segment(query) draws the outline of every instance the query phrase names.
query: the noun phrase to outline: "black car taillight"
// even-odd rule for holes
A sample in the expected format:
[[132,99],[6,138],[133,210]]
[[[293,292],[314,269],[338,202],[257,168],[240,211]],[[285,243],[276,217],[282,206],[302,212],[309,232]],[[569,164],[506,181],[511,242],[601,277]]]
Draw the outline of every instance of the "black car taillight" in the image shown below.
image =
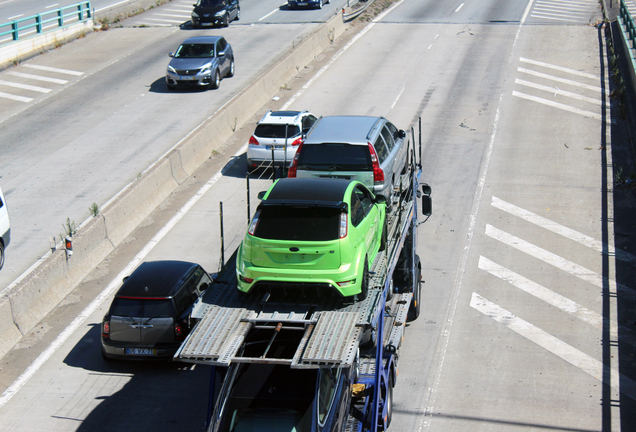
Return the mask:
[[180,323],[176,323],[174,324],[175,338],[178,340],[182,340],[184,337],[184,329],[182,324]]
[[107,338],[109,338],[110,330],[110,321],[108,320],[104,320],[102,324],[102,337]]

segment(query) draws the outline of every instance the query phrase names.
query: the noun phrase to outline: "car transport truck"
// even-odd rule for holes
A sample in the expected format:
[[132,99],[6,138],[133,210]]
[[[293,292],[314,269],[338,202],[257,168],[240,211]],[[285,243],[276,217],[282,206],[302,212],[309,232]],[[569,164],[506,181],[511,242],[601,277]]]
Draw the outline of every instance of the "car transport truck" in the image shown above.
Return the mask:
[[288,432],[349,431],[386,431],[392,419],[393,388],[397,384],[399,352],[408,322],[418,318],[421,306],[421,263],[416,251],[418,216],[431,216],[430,186],[421,183],[421,142],[418,159],[414,145],[409,145],[408,160],[409,168],[397,187],[393,210],[387,217],[387,245],[371,265],[371,280],[367,296],[362,300],[345,298],[334,293],[303,287],[246,294],[238,290],[235,263],[237,252],[230,257],[195,307],[191,317],[197,323],[173,358],[178,361],[212,366],[206,427],[207,431],[284,431]]

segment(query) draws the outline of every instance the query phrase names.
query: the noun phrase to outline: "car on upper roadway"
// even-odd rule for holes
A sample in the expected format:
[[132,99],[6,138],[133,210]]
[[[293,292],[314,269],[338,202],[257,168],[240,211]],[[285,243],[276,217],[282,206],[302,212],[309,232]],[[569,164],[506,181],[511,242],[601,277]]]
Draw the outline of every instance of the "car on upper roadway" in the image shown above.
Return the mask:
[[[248,141],[247,156],[247,170],[251,171],[261,167],[268,168],[272,166],[288,166],[292,161],[298,147],[302,142],[304,137],[317,119],[314,115],[307,111],[275,111],[269,110],[258,123],[253,134]],[[275,159],[272,165],[272,155]]]
[[140,360],[163,359],[171,360],[174,355],[191,329],[191,321],[190,316],[194,305],[213,280],[199,264],[180,261],[154,261],[142,263],[129,277],[124,278],[123,283],[115,295],[110,307],[102,322],[102,356],[106,359]]
[[320,118],[314,125],[297,151],[288,173],[288,177],[307,178],[335,178],[361,181],[375,194],[385,196],[390,210],[393,198],[402,187],[402,177],[408,170],[407,158],[408,144],[405,131],[399,130],[384,117],[359,116],[326,116]]
[[381,196],[375,196],[360,182],[347,180],[297,179],[282,178],[276,181],[266,193],[258,195],[264,197],[255,213],[249,228],[238,250],[236,269],[239,291],[246,292],[297,289],[315,289],[327,296],[336,291],[341,297],[357,296],[358,301],[366,298],[369,289],[370,269],[378,253],[386,248],[386,200]]
[[5,258],[5,248],[9,245],[10,241],[10,235],[11,233],[9,216],[5,199],[0,187],[0,270],[3,267]]
[[195,88],[208,88],[217,89],[222,78],[234,76],[235,70],[234,54],[231,45],[221,36],[197,36],[185,40],[174,53],[168,54],[172,59],[167,67],[166,76],[166,82],[168,89],[173,90],[178,87]]
[[287,3],[289,9],[301,8],[305,7],[321,9],[323,5],[331,2],[328,0],[288,0]]
[[228,27],[231,21],[240,19],[240,6],[238,0],[198,0],[194,7],[191,16],[191,20],[193,28],[208,27],[219,25],[224,27]]

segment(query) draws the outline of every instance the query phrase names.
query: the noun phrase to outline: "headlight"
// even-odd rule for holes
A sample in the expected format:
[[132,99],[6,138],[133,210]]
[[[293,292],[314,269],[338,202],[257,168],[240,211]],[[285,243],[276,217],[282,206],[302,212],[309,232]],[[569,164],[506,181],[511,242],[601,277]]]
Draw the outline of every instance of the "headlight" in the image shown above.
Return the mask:
[[225,10],[223,10],[218,12],[214,15],[217,17],[222,17],[228,12]]
[[193,17],[191,18],[199,18],[199,16],[196,12],[192,12],[191,16]]
[[211,65],[206,65],[201,69],[200,74],[207,74],[211,73]]
[[177,74],[176,70],[171,66],[169,64],[167,67],[167,72],[170,73]]

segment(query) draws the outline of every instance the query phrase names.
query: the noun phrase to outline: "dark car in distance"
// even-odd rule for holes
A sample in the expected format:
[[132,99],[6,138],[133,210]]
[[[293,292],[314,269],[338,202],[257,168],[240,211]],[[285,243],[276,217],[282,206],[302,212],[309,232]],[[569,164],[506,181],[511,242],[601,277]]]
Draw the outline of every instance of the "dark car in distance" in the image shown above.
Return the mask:
[[231,21],[240,19],[240,9],[239,0],[199,0],[193,5],[194,9],[191,15],[191,21],[194,28],[218,26],[228,27]]
[[155,261],[142,263],[129,277],[124,278],[123,284],[115,295],[108,312],[103,319],[101,336],[102,356],[106,359],[121,359],[128,360],[171,359],[190,331],[190,317],[194,304],[213,281],[208,273],[198,264],[180,261]]

